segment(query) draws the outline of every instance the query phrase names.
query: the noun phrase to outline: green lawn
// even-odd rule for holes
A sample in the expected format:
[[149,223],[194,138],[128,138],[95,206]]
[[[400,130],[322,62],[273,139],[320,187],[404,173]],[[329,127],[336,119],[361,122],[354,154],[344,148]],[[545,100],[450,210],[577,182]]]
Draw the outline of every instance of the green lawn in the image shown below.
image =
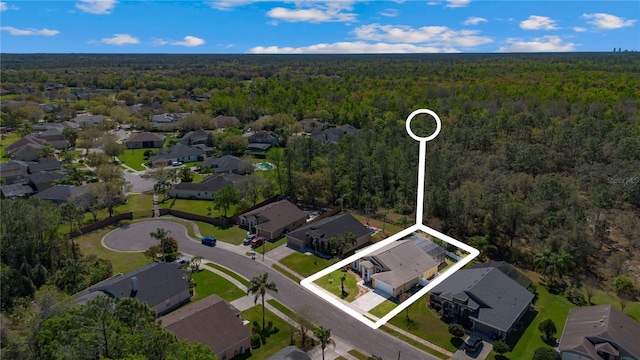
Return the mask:
[[[281,238],[276,240],[272,242],[273,241],[267,241],[262,245],[251,250],[256,252],[258,254],[262,254],[263,250],[263,246],[266,253],[286,243],[286,239],[287,238],[283,237]],[[238,244],[243,242],[241,240]]]
[[346,273],[346,278],[344,282],[345,295],[344,300],[348,302],[351,302],[356,299],[358,292],[357,280],[353,273],[348,272],[335,271],[319,279],[314,283],[338,297],[343,298],[341,286],[341,277]]
[[[133,194],[129,195],[126,203],[114,208],[114,215],[129,212],[133,212],[136,219],[140,218],[151,217],[153,208],[153,195],[145,194]],[[84,225],[94,224],[93,216],[89,211],[84,216]],[[97,220],[100,221],[109,217],[107,209],[103,209],[98,212]]]
[[199,228],[200,232],[203,236],[207,235],[212,236],[221,241],[232,244],[237,245],[241,244],[243,240],[246,236],[246,231],[242,229],[237,226],[231,226],[224,228],[213,225],[205,222],[197,221],[193,221]]
[[337,259],[330,259],[330,260],[317,257],[313,255],[306,255],[302,253],[296,252],[284,258],[280,261],[281,263],[302,276],[307,277],[337,262]]
[[223,267],[217,264],[209,262],[207,262],[206,265],[210,266],[232,277],[247,287],[247,288],[250,287],[250,281],[249,281],[240,275],[225,267]]
[[[114,225],[109,227],[91,232],[91,233],[81,235],[75,239],[76,244],[79,246],[81,253],[86,255],[93,254],[103,259],[111,261],[114,274],[128,272],[149,263],[150,259],[144,256],[142,252],[127,252],[127,253],[112,251],[102,246],[101,241],[102,237],[118,226]],[[127,222],[120,222],[121,225]]]
[[118,159],[124,163],[128,166],[136,170],[140,171],[145,170],[145,167],[141,165],[148,162],[145,160],[144,153],[145,151],[150,150],[156,153],[158,149],[126,149],[122,154],[118,156]]
[[196,301],[211,295],[216,294],[226,301],[230,302],[247,295],[244,291],[238,288],[237,286],[221,276],[208,270],[201,270],[201,271],[193,273],[193,279],[196,286],[196,295],[191,301]]
[[[614,293],[610,292],[598,291],[591,300],[594,305],[611,304],[619,310],[621,309],[619,299]],[[640,322],[640,302],[629,302],[624,309],[624,313],[630,316],[636,320],[636,321]]]
[[[265,324],[271,323],[273,326],[264,333],[262,345],[257,349],[252,349],[249,355],[238,357],[241,359],[266,359],[276,353],[281,349],[289,345],[291,336],[290,325],[267,309],[265,309]],[[256,322],[260,326],[262,326],[262,305],[258,305],[241,312],[241,316],[250,322],[249,327],[253,327],[252,323]]]
[[428,308],[427,295],[409,306],[408,311],[410,322],[406,320],[407,314],[406,310],[401,312],[389,321],[390,323],[430,342],[450,351],[455,352],[459,344],[457,340],[452,341],[452,337],[448,330],[448,326],[445,322],[441,321],[437,314]]
[[[179,199],[171,198],[173,199],[168,199],[160,203],[161,208],[167,208],[216,218],[221,218],[225,213],[221,210],[215,210],[215,203],[211,200],[187,199]],[[234,214],[239,210],[236,206],[232,206],[227,212],[227,216],[229,217]]]
[[[381,231],[372,238],[372,242],[376,242],[395,234],[405,229],[390,222],[388,219],[386,223],[381,220],[369,218],[368,220],[370,225],[375,227],[381,230]],[[351,213],[354,217],[363,223],[365,223],[367,219],[366,217],[355,213]],[[383,235],[382,230],[384,230],[384,234]]]
[[[10,157],[4,152],[4,148],[10,145],[16,141],[20,138],[19,134],[15,133],[11,133],[7,134],[3,134],[0,138],[0,163],[2,162],[9,161]],[[7,155],[6,157],[4,156]]]
[[434,349],[412,339],[400,333],[399,333],[385,325],[381,327],[382,330],[403,341],[415,347],[433,355],[441,359],[445,360],[450,358],[449,356],[445,355]]
[[282,267],[277,264],[273,264],[272,267],[274,269],[281,273],[296,283],[299,283],[301,280],[302,279]]
[[385,300],[385,301],[369,311],[369,313],[379,318],[383,317],[385,315],[391,311],[396,307],[398,306],[397,304],[392,301],[389,300]]
[[352,349],[348,351],[349,354],[355,357],[359,360],[367,360],[368,358],[369,357],[365,355],[354,349]]

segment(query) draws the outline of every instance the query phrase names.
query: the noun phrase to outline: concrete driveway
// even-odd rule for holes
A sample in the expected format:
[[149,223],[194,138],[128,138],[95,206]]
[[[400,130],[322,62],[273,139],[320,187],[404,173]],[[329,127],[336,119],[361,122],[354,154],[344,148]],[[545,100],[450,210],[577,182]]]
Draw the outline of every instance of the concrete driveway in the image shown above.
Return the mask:
[[483,360],[487,358],[493,347],[493,345],[487,341],[483,341],[483,343],[480,347],[475,353],[469,354],[464,351],[464,343],[461,349],[454,353],[453,360]]

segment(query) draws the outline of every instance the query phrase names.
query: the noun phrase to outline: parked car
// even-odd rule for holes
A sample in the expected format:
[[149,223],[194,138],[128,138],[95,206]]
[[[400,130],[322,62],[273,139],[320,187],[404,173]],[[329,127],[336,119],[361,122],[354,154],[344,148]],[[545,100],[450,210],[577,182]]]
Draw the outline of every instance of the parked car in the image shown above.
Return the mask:
[[482,344],[483,342],[481,338],[475,336],[471,336],[465,343],[465,351],[469,353],[475,353]]
[[171,165],[171,166],[176,167],[181,166],[183,163],[179,161],[173,161]]
[[191,261],[191,257],[183,255],[174,261],[175,263],[182,264],[186,264],[190,262]]
[[246,238],[243,241],[243,245],[249,245],[253,239],[257,237],[257,235],[253,234],[248,234]]
[[215,246],[217,241],[214,237],[209,236],[205,236],[201,238],[201,243],[204,245],[211,246],[211,247]]
[[256,237],[252,239],[250,243],[252,248],[255,248],[260,246],[264,243],[265,239],[264,237]]

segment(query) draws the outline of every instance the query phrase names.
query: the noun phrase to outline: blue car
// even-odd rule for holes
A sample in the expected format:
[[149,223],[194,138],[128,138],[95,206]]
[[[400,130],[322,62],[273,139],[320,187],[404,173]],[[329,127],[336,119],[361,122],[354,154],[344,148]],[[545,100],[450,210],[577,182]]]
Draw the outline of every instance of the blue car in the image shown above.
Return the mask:
[[214,237],[209,236],[205,236],[201,238],[201,243],[204,245],[211,246],[211,247],[215,246],[217,241]]

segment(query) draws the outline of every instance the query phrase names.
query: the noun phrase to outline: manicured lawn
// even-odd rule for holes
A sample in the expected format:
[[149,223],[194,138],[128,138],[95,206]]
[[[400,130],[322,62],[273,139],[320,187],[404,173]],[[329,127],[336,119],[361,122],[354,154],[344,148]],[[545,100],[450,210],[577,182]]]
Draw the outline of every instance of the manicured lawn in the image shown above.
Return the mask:
[[360,360],[367,360],[368,358],[369,357],[365,355],[354,349],[352,349],[348,351],[349,354],[355,357]]
[[[123,213],[130,212],[134,212],[134,218],[138,218],[151,217],[153,206],[153,195],[145,194],[132,194],[129,195],[126,203],[114,208],[114,212],[113,215],[117,215]],[[89,225],[94,223],[93,216],[89,211],[84,216],[84,224]],[[108,217],[108,213],[107,209],[103,209],[98,212],[97,220],[100,221]]]
[[237,226],[231,226],[224,228],[220,227],[207,223],[199,221],[193,221],[198,227],[202,235],[205,236],[207,235],[215,237],[217,240],[232,244],[237,245],[241,244],[243,240],[246,236],[246,231],[242,229]]
[[[192,213],[217,218],[221,218],[225,213],[221,210],[215,210],[215,203],[211,200],[185,199],[174,199],[172,198],[160,203],[161,208],[168,208]],[[227,212],[228,218],[239,210],[236,206],[232,206]]]
[[0,163],[3,162],[9,161],[10,160],[9,156],[5,157],[5,155],[9,155],[4,152],[4,148],[10,145],[16,141],[20,138],[19,134],[15,133],[10,133],[8,134],[3,134],[1,138],[0,139]]
[[298,283],[300,282],[301,278],[293,274],[277,264],[273,264],[272,267],[274,269],[281,273],[296,283]]
[[[114,225],[106,228],[94,231],[90,233],[81,235],[75,239],[76,244],[79,246],[81,253],[86,255],[93,254],[103,259],[111,261],[114,274],[128,272],[144,265],[150,263],[150,259],[144,256],[142,252],[127,252],[127,253],[112,251],[102,246],[101,241],[102,237],[118,226]],[[120,225],[127,223],[128,222],[120,222]]]
[[[390,222],[388,219],[386,223],[381,220],[369,218],[368,220],[370,225],[377,228],[381,230],[381,232],[377,233],[373,238],[372,236],[372,242],[376,242],[383,239],[395,234],[403,230],[403,228]],[[350,214],[363,223],[366,223],[367,217],[358,214],[352,213]],[[384,230],[384,234],[383,234],[382,230]]]
[[302,276],[307,277],[333,264],[339,260],[333,259],[330,260],[317,257],[314,255],[308,255],[296,252],[284,258],[280,261],[281,263]]
[[145,167],[141,165],[148,162],[145,160],[144,153],[145,151],[150,150],[155,153],[159,149],[126,149],[122,154],[118,156],[118,159],[123,162],[128,166],[136,170],[140,171],[145,170]]
[[407,312],[403,311],[390,320],[390,323],[430,342],[450,351],[455,352],[459,341],[453,340],[452,336],[448,331],[448,326],[445,322],[441,321],[437,314],[428,308],[427,295],[412,304],[408,309],[410,323],[406,321]]
[[250,281],[249,281],[240,275],[225,267],[223,267],[217,264],[209,262],[207,262],[206,265],[210,266],[232,277],[244,285],[248,288],[250,285]]
[[412,339],[392,329],[385,325],[381,327],[382,330],[403,341],[413,346],[444,360],[446,359],[450,359],[450,357],[445,355],[434,349]]
[[208,270],[201,270],[201,271],[193,273],[193,279],[196,286],[196,295],[191,301],[196,301],[211,295],[216,294],[226,301],[230,302],[247,295],[246,293],[235,285],[223,277]]
[[369,311],[369,313],[379,318],[383,317],[385,315],[398,306],[397,304],[392,301],[388,300],[385,300],[385,301]]
[[[241,356],[240,359],[266,359],[276,353],[281,349],[289,345],[290,341],[290,325],[267,309],[265,309],[265,324],[272,323],[272,327],[264,332],[262,345],[257,349],[252,349],[250,356]],[[258,326],[262,326],[262,305],[257,305],[240,313],[240,315],[251,323],[246,326],[253,327],[253,322],[257,322]]]
[[[353,273],[349,272],[335,271],[319,279],[315,283],[332,294],[343,299],[348,302],[352,302],[358,294],[358,287],[356,283],[357,281]],[[345,294],[342,293],[341,284],[341,277],[346,274],[346,278],[344,284]],[[343,298],[343,295],[347,296]]]
[[[591,300],[594,305],[611,304],[619,310],[621,309],[619,299],[614,293],[610,292],[598,291]],[[624,313],[630,316],[636,320],[636,321],[640,322],[640,302],[629,302],[624,309]]]

